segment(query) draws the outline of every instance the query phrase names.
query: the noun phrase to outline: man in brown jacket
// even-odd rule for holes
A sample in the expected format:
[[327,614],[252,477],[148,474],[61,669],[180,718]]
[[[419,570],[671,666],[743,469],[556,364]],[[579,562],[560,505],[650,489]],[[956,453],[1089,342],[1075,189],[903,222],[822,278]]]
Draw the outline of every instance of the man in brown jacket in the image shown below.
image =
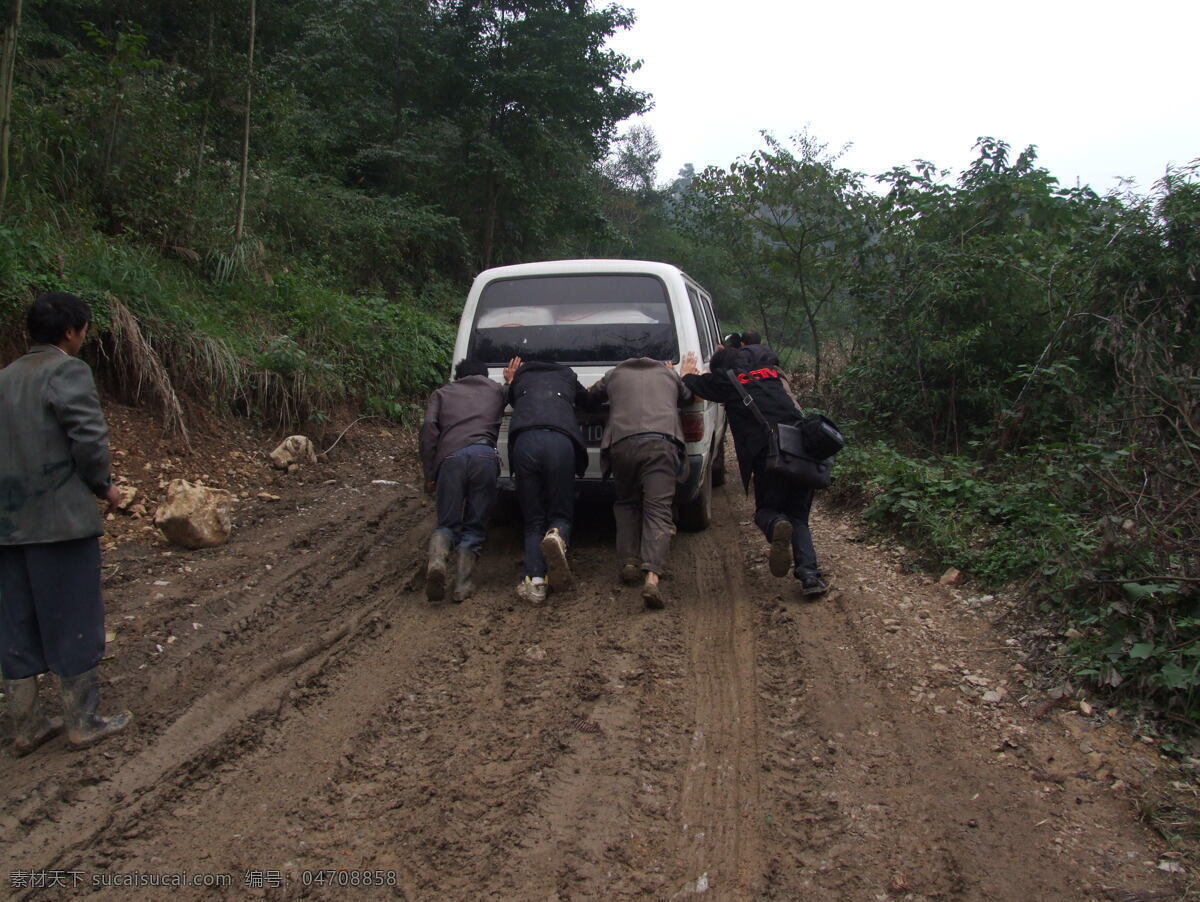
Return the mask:
[[86,337],[91,313],[86,303],[75,296],[57,292],[40,296],[29,309],[26,321],[33,345],[25,355],[0,371],[0,660],[9,712],[15,723],[13,747],[16,755],[25,755],[64,729],[62,720],[47,718],[39,706],[37,676],[50,670],[60,678],[69,747],[83,749],[126,727],[132,716],[126,711],[107,718],[99,716],[98,666],[104,654],[105,637],[98,538],[103,531],[96,499],[105,499],[114,506],[121,498],[111,483],[108,431],[89,366],[77,357]]
[[684,444],[678,409],[693,398],[671,363],[644,358],[630,358],[609,371],[589,389],[594,400],[609,400],[610,412],[601,443],[601,456],[606,471],[611,471],[615,484],[616,498],[614,506],[617,552],[621,565],[621,581],[631,585],[643,578],[642,598],[647,608],[660,609],[665,605],[659,581],[668,564],[671,538],[675,533],[672,506],[677,485],[684,476]]
[[506,389],[489,378],[487,365],[479,361],[463,360],[456,365],[454,381],[436,390],[429,400],[419,437],[426,492],[437,496],[437,525],[431,537],[428,552],[426,595],[433,602],[444,597],[448,555],[456,550],[456,571],[451,600],[461,603],[475,590],[470,578],[486,537],[487,521],[496,499],[499,459],[496,446],[501,418],[507,402]]

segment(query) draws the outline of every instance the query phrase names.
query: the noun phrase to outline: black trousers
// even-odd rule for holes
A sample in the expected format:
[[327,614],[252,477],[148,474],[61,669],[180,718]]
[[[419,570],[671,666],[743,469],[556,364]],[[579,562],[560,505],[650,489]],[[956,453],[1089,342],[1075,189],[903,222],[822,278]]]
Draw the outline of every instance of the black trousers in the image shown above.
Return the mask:
[[565,543],[570,544],[575,502],[575,446],[570,438],[559,431],[533,427],[520,431],[513,442],[511,467],[516,483],[516,494],[522,511],[524,538],[524,574],[531,577],[545,577],[547,570],[546,563],[540,549],[541,540],[548,529],[557,528]]
[[754,461],[753,474],[755,497],[755,523],[770,541],[774,522],[780,519],[788,519],[793,526],[792,543],[795,576],[800,579],[817,577],[819,573],[815,549],[809,525],[809,518],[814,496],[814,490],[796,488],[783,478],[766,473],[765,458],[761,456]]
[[97,667],[104,654],[105,638],[101,580],[99,539],[94,537],[60,542],[0,547],[0,669],[6,679],[15,680],[35,676],[48,670],[62,677],[72,677]]

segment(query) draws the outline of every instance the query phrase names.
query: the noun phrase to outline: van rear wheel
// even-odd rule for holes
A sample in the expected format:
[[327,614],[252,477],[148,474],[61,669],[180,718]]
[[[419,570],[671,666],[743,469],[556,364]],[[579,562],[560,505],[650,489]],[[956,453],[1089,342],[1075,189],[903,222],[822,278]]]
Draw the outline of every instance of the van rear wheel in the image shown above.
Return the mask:
[[719,441],[716,444],[716,454],[712,466],[713,473],[712,478],[712,485],[719,487],[725,484],[727,473],[726,463],[725,436],[723,431]]
[[677,520],[679,527],[685,531],[693,532],[702,531],[710,525],[712,516],[713,476],[711,461],[710,466],[706,468],[697,494],[693,499],[678,506]]

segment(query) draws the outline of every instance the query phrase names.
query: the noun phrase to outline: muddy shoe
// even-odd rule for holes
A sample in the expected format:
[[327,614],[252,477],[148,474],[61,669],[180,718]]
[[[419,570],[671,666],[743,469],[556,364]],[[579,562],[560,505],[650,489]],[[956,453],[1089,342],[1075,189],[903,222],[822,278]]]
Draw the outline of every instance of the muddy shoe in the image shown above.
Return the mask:
[[625,563],[621,568],[619,576],[622,583],[626,585],[635,585],[641,581],[643,577],[642,571],[638,565],[633,563]]
[[527,576],[517,587],[517,595],[520,600],[534,604],[541,604],[545,602],[547,595],[547,586],[544,581],[534,582],[533,579]]
[[85,749],[125,729],[133,719],[130,711],[123,711],[108,717],[98,715],[99,697],[99,683],[97,671],[94,669],[73,677],[60,677],[63,703],[66,714],[66,726],[68,745],[73,750]]
[[36,676],[18,680],[5,680],[4,685],[9,711],[14,723],[13,752],[18,757],[26,755],[63,731],[63,719],[46,717],[40,708]]
[[804,598],[811,599],[824,595],[828,591],[828,587],[822,579],[818,576],[804,576],[801,581],[801,593]]
[[776,577],[785,577],[789,574],[792,564],[792,543],[793,525],[789,520],[782,518],[775,521],[772,527],[772,531],[768,561],[771,574]]
[[447,572],[447,559],[451,549],[451,544],[449,538],[440,532],[434,532],[430,539],[428,550],[428,559],[426,575],[426,594],[429,601],[439,601],[444,598]]
[[540,542],[540,549],[548,567],[547,581],[551,589],[557,592],[566,592],[574,586],[574,578],[568,565],[566,544],[556,527],[548,531]]
[[457,552],[455,579],[452,594],[452,602],[460,603],[471,596],[475,590],[475,586],[471,579],[472,572],[479,557],[473,551],[461,549]]
[[642,586],[641,594],[645,607],[652,610],[662,610],[665,606],[665,601],[659,583],[647,583]]

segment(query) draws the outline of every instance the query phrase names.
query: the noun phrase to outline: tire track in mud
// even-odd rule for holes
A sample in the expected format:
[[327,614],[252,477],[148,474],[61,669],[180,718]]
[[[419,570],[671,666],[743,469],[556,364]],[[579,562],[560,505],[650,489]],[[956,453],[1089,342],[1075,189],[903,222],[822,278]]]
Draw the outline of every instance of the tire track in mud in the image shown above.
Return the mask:
[[[495,528],[478,574],[485,591],[462,606],[429,606],[417,592],[403,593],[387,611],[389,630],[357,647],[343,649],[335,666],[313,674],[249,744],[236,737],[139,813],[137,833],[125,841],[116,829],[100,844],[99,861],[120,861],[123,869],[147,868],[156,861],[196,870],[202,865],[189,850],[206,848],[211,858],[249,869],[281,869],[293,875],[335,863],[397,871],[397,893],[412,898],[593,898],[672,897],[694,891],[705,872],[716,886],[750,887],[756,866],[738,816],[728,825],[730,806],[746,806],[742,782],[753,786],[753,669],[739,670],[750,632],[731,618],[727,597],[711,587],[739,581],[737,536],[681,536],[677,550],[680,575],[671,585],[672,605],[664,614],[645,613],[636,592],[616,586],[610,525],[601,517],[579,537],[573,559],[583,578],[578,592],[533,609],[511,599],[521,539],[513,527]],[[249,812],[239,799],[280,798]],[[750,612],[743,592],[736,590],[742,622]],[[736,675],[734,697],[726,683]]]
[[[1101,867],[1099,851],[1075,842],[1086,821],[1105,817],[1108,828],[1092,832],[1133,846],[1147,841],[1110,802],[1085,793],[1070,797],[1050,789],[1032,773],[1009,766],[1002,737],[1031,735],[1042,730],[1018,709],[1005,713],[1001,727],[964,699],[954,676],[929,689],[948,668],[941,661],[982,661],[970,648],[991,634],[983,624],[965,622],[953,599],[937,586],[926,590],[914,576],[886,576],[889,591],[863,591],[862,582],[883,583],[875,574],[895,571],[885,560],[839,541],[824,516],[814,526],[819,550],[840,578],[825,602],[779,604],[780,595],[762,606],[760,624],[762,703],[768,739],[763,784],[771,826],[768,895],[817,901],[893,897],[981,902],[1110,898],[1101,888],[1121,879],[1151,886],[1164,883],[1159,874],[1131,869],[1119,879]],[[772,583],[759,567],[752,567],[761,597],[772,598]],[[870,566],[866,577],[837,565],[848,558]],[[1070,825],[1067,830],[1044,829],[1047,824]]]
[[[32,828],[8,846],[10,860],[41,870],[71,866],[82,852],[115,834],[142,833],[129,825],[146,819],[180,788],[228,756],[241,754],[293,687],[311,680],[334,662],[348,639],[374,629],[377,584],[395,576],[395,562],[380,555],[371,567],[362,567],[367,551],[387,542],[386,520],[394,529],[409,509],[385,497],[362,511],[362,521],[352,530],[334,529],[337,539],[319,558],[263,572],[262,558],[251,550],[258,546],[280,550],[297,531],[294,517],[240,535],[237,551],[243,562],[205,594],[202,588],[193,590],[206,619],[225,627],[194,636],[177,629],[183,639],[169,655],[131,671],[128,662],[105,697],[106,705],[130,704],[139,730],[124,741],[124,756],[102,746],[86,754],[90,767],[79,786],[65,789],[54,781],[33,790],[46,799]],[[203,587],[205,570],[221,570],[227,556],[192,557],[190,584]],[[328,533],[340,514],[322,505],[322,521],[300,528],[302,538]],[[314,615],[311,602],[315,595],[330,603]],[[105,591],[113,595],[136,588],[136,583]],[[109,609],[128,609],[119,596]],[[54,762],[44,755],[38,762],[49,770]],[[354,554],[338,553],[354,546]],[[163,621],[171,629],[170,612]]]
[[419,898],[478,898],[481,893],[506,898],[576,898],[579,893],[621,896],[657,880],[628,865],[640,856],[645,832],[656,820],[640,806],[642,759],[637,747],[643,732],[638,708],[660,672],[656,648],[665,640],[648,629],[635,594],[605,585],[612,571],[611,534],[578,535],[573,559],[578,572],[588,575],[578,591],[535,608],[519,604],[512,596],[521,541],[515,529],[492,533],[480,578],[487,590],[452,613],[454,622],[442,631],[445,650],[417,671],[401,691],[405,704],[393,704],[382,724],[374,757],[403,756],[404,765],[385,777],[391,804],[374,813],[385,833],[402,837],[409,869],[418,876],[412,888]]
[[[941,715],[907,691],[949,647],[967,644],[950,616],[910,625],[931,647],[897,645],[881,618],[897,616],[888,591],[922,592],[885,573],[886,562],[834,536],[828,518],[817,518],[817,547],[838,578],[830,598],[815,605],[785,599],[793,586],[765,575],[765,549],[741,492],[717,490],[711,530],[677,536],[666,612],[644,612],[636,591],[616,584],[611,517],[601,505],[582,505],[572,561],[581,581],[575,592],[535,608],[515,600],[522,537],[511,513],[498,515],[478,570],[479,593],[463,605],[426,603],[418,579],[432,512],[410,491],[326,490],[313,491],[306,506],[245,530],[238,544],[208,555],[147,554],[114,580],[114,612],[180,638],[162,655],[123,653],[111,665],[120,679],[109,698],[163,724],[144,724],[124,745],[73,757],[60,750],[11,763],[27,799],[3,809],[29,822],[4,848],[15,865],[116,871],[278,871],[288,883],[264,898],[344,898],[347,887],[302,885],[300,874],[329,867],[395,872],[394,885],[357,890],[363,898],[540,900],[641,899],[965,900],[1090,899],[1087,849],[1037,835],[1035,825],[1052,820],[1078,825],[1095,810],[1121,850],[1146,847],[1112,800],[1073,799],[995,761],[994,738],[970,706]],[[138,598],[160,576],[188,613]],[[180,889],[178,899],[246,897],[239,881],[228,891]],[[99,898],[154,899],[162,895],[110,888]],[[938,615],[935,588],[919,600]],[[855,579],[866,579],[884,591],[859,592]],[[206,626],[188,634],[193,615]]]
[[675,589],[683,612],[692,713],[692,726],[678,813],[684,843],[679,853],[687,865],[687,889],[697,894],[712,891],[714,899],[736,899],[756,896],[761,886],[760,805],[758,772],[760,765],[754,608],[746,587],[742,558],[741,517],[724,490],[714,495],[714,524],[705,532],[689,536],[677,544]]

